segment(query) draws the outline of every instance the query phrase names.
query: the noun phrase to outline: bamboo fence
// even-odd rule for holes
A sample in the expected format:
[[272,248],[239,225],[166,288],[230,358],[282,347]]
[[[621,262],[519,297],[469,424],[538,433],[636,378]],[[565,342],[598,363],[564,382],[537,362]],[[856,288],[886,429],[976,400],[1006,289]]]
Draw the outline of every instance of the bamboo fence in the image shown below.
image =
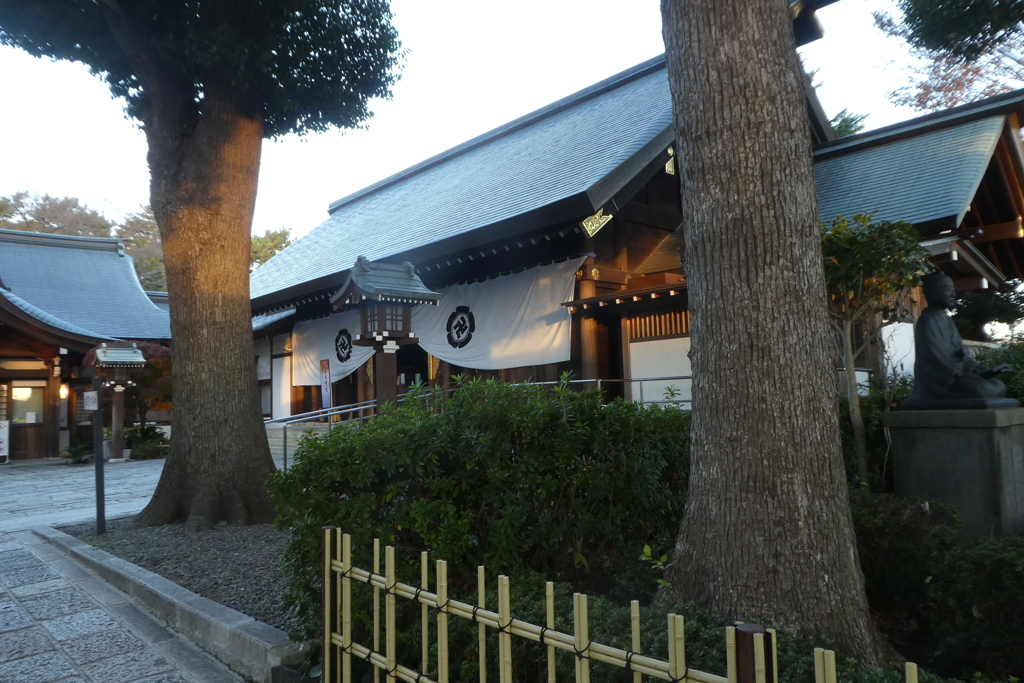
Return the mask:
[[[587,595],[576,593],[573,597],[573,634],[555,631],[555,603],[553,582],[547,582],[545,599],[546,625],[542,627],[512,618],[509,577],[498,575],[498,611],[486,610],[484,566],[478,567],[477,605],[472,605],[449,598],[446,561],[434,561],[435,592],[429,591],[429,553],[421,553],[419,587],[397,581],[394,547],[384,547],[384,574],[380,572],[381,547],[378,539],[373,540],[373,571],[352,566],[351,538],[336,527],[325,527],[324,536],[323,584],[324,590],[323,683],[352,683],[352,655],[371,663],[374,683],[380,683],[382,673],[388,683],[448,683],[451,662],[448,641],[448,619],[454,617],[476,622],[479,626],[479,683],[487,683],[487,629],[497,630],[499,683],[513,683],[512,636],[546,645],[547,683],[556,683],[556,649],[575,654],[575,683],[590,683],[590,661],[607,663],[632,671],[633,683],[640,683],[645,677],[677,683],[774,683],[779,682],[775,630],[753,634],[753,662],[741,656],[736,626],[725,627],[727,673],[725,677],[688,668],[686,664],[683,616],[671,614],[666,617],[669,647],[666,660],[642,654],[639,603],[631,602],[631,647],[628,651],[594,642],[589,639]],[[396,655],[396,598],[420,602],[421,636],[420,666],[418,671],[398,663]],[[372,647],[353,641],[351,582],[356,581],[372,587]],[[818,648],[814,649],[815,683],[837,683],[835,652]],[[430,610],[436,610],[436,661],[431,669],[429,622]],[[916,664],[906,664],[906,683],[918,683]],[[381,591],[384,595],[383,652],[381,648]]]

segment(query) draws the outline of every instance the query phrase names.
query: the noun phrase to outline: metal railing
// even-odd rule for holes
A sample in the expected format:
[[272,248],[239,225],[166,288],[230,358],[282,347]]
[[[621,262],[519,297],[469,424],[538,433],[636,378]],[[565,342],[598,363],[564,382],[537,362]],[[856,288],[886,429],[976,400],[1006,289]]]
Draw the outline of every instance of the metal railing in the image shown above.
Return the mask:
[[368,415],[336,422],[330,419],[336,415],[349,414],[355,412],[370,411],[375,414],[378,402],[375,399],[337,407],[318,410],[280,418],[264,420],[264,425],[273,424],[283,424],[283,464],[282,469],[287,469],[288,455],[288,446],[287,437],[289,425],[315,421],[326,418],[331,426],[367,419]]

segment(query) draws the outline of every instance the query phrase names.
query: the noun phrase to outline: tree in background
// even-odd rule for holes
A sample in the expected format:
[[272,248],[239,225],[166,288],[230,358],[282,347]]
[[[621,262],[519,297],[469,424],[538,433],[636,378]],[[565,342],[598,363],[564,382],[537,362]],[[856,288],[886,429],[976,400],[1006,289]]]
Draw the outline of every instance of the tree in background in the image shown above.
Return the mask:
[[1000,323],[1013,327],[1024,320],[1024,292],[1020,291],[1024,283],[1013,279],[997,290],[977,290],[964,292],[959,295],[953,320],[963,339],[979,341],[993,341],[987,329],[989,324]]
[[889,94],[894,103],[911,107],[920,111],[938,111],[1024,87],[1024,32],[1020,21],[1024,18],[1024,2],[999,0],[902,0],[897,4],[903,15],[899,20],[886,13],[875,12],[875,24],[887,35],[907,41],[921,65],[911,69],[912,84]]
[[58,198],[45,194],[41,196],[34,196],[27,192],[18,192],[8,197],[0,197],[0,228],[62,235],[94,237],[110,237],[116,224],[100,213],[80,203],[79,199],[70,197]]
[[693,384],[692,467],[688,501],[661,599],[703,605],[730,619],[754,619],[806,633],[826,636],[866,665],[883,665],[886,649],[870,618],[856,548],[835,404],[835,373],[829,347],[821,246],[804,79],[795,48],[789,1],[662,0],[663,25],[679,168],[691,320]]
[[865,128],[864,122],[869,114],[855,114],[844,108],[834,117],[830,121],[836,136],[840,138],[855,134],[859,132]]
[[125,249],[132,257],[142,288],[147,291],[166,291],[166,276],[159,230],[151,208],[147,206],[134,213],[128,215],[116,229],[116,237],[126,239]]
[[[845,371],[845,385],[856,448],[859,478],[862,485],[869,485],[869,461],[864,421],[862,416],[855,369],[857,356],[882,333],[883,325],[904,319],[909,315],[909,292],[920,283],[920,276],[929,267],[929,253],[919,244],[920,234],[907,222],[873,221],[871,215],[860,214],[850,218],[840,216],[822,227],[822,247],[828,310],[837,334],[837,351]],[[874,324],[880,316],[882,325]]]
[[253,270],[266,262],[276,254],[292,244],[290,229],[282,228],[278,230],[268,230],[262,235],[255,235],[251,236],[250,269]]
[[313,0],[178,0],[9,0],[0,5],[0,41],[35,55],[84,62],[125,102],[126,115],[139,121],[147,139],[152,209],[161,233],[171,310],[175,403],[172,423],[174,439],[155,494],[136,522],[151,525],[184,520],[191,528],[209,528],[222,519],[237,524],[270,521],[274,513],[263,481],[275,470],[264,431],[254,363],[249,297],[249,243],[263,138],[359,125],[370,117],[369,98],[389,96],[401,51],[386,0],[354,0],[342,3]]

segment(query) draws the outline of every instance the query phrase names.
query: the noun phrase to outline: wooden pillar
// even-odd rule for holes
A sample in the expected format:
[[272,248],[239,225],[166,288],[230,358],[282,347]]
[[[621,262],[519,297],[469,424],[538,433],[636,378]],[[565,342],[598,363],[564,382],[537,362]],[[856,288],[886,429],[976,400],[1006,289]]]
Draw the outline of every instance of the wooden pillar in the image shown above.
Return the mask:
[[43,428],[43,457],[59,457],[60,404],[59,392],[60,388],[60,373],[59,356],[52,361],[46,361],[47,375],[46,387],[44,392],[45,402],[42,416]]
[[111,459],[115,458],[119,459],[124,457],[124,395],[125,387],[116,384],[113,388],[111,423]]
[[398,397],[397,382],[398,377],[397,368],[397,354],[393,351],[389,352],[381,348],[377,348],[374,357],[375,364],[374,381],[378,406],[386,402],[397,402]]
[[765,683],[775,683],[774,656],[774,633],[766,630],[763,626],[755,624],[740,624],[736,628],[737,683],[756,683],[758,666],[755,642],[755,634],[763,635],[764,639],[764,650],[762,654],[764,660],[760,663],[765,669]]
[[[580,319],[581,355],[583,379],[598,379],[598,328],[597,321],[592,317],[582,315]],[[596,284],[594,280],[584,279],[579,282],[579,298],[584,299],[596,296]]]

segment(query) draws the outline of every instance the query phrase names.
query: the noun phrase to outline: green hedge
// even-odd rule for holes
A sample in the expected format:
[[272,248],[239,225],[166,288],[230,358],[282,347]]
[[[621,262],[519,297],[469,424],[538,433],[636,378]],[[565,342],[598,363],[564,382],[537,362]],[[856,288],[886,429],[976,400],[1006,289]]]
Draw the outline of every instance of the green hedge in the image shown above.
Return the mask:
[[648,407],[620,400],[605,405],[598,391],[576,393],[566,384],[545,387],[474,380],[464,382],[446,399],[420,389],[407,394],[405,402],[358,428],[338,427],[321,437],[311,433],[302,438],[293,467],[270,478],[270,490],[280,511],[278,526],[292,533],[284,562],[292,578],[288,599],[296,606],[308,636],[318,628],[321,527],[332,524],[351,531],[354,547],[368,549],[374,537],[396,547],[399,556],[415,559],[423,549],[449,562],[453,585],[472,583],[477,565],[485,565],[492,574],[534,571],[552,580],[567,581],[587,592],[644,598],[653,592],[657,575],[636,559],[646,543],[659,554],[671,551],[684,507],[689,461],[689,414],[672,408]]
[[933,627],[940,640],[940,653],[961,671],[982,670],[994,675],[1024,677],[1024,537],[991,537],[957,547],[947,554],[930,582],[933,605]]

